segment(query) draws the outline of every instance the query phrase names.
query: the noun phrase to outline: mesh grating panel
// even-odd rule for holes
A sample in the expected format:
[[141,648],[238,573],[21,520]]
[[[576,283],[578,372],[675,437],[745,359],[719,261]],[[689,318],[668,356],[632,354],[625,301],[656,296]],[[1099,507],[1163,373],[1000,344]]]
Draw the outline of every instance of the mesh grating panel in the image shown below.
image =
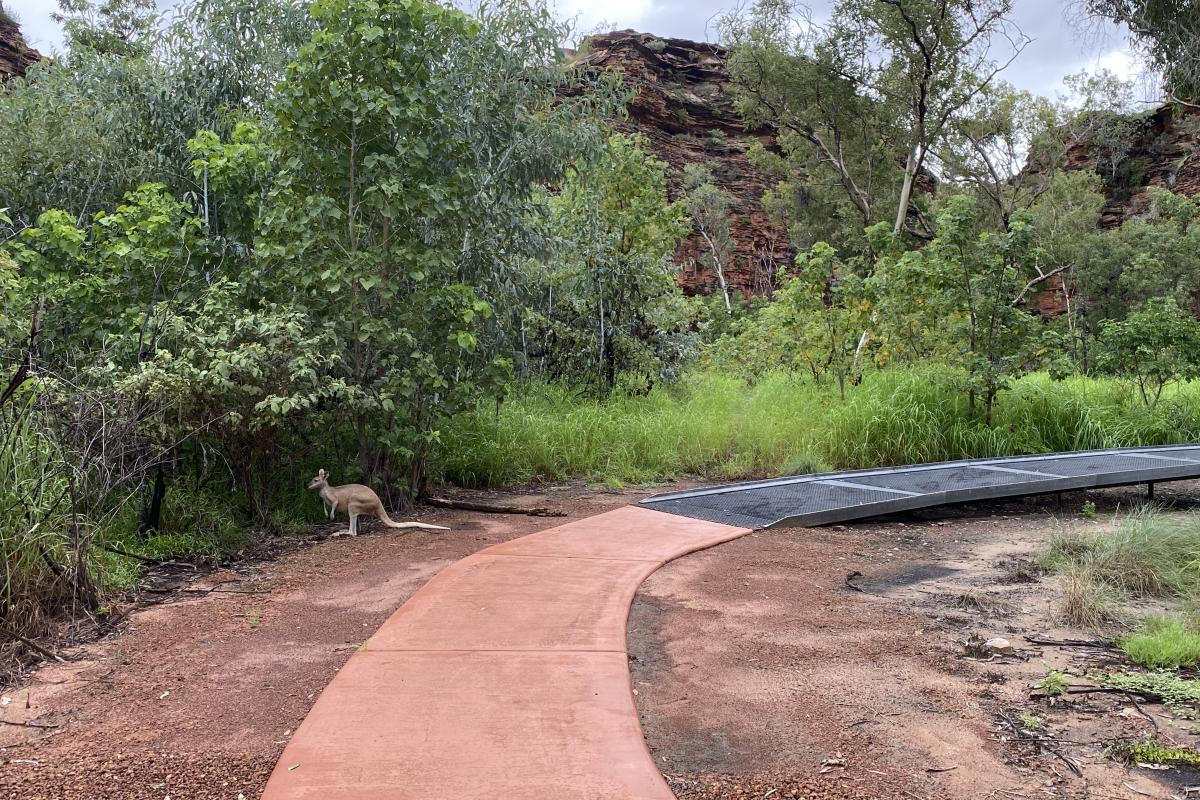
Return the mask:
[[1125,455],[1113,454],[1089,457],[1074,457],[1034,462],[1040,470],[1068,477],[1160,469],[1173,466],[1176,462],[1162,462]]
[[996,486],[1035,481],[1046,478],[1041,476],[964,467],[943,467],[924,470],[855,478],[854,482],[928,494],[972,488]]
[[[695,490],[648,498],[641,503],[661,511],[742,527],[762,527],[786,521],[790,524],[810,525],[864,518],[890,512],[975,499],[1010,497],[1072,489],[1200,477],[1200,446],[1190,445],[1120,451],[1097,451],[1036,457],[1027,456],[974,462],[954,462],[881,470],[860,470],[710,489]],[[841,480],[862,486],[829,485],[828,480]],[[1134,452],[1148,453],[1156,458],[1137,457]],[[1006,469],[1050,474],[1027,474]],[[992,465],[1003,469],[982,469]]]

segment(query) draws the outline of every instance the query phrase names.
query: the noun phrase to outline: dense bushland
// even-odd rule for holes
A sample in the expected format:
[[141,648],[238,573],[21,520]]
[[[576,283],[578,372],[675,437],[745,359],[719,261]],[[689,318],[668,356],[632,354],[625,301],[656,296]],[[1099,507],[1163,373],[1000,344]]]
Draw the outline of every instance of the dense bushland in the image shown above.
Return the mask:
[[[101,617],[110,593],[137,581],[137,556],[218,555],[319,517],[303,483],[321,466],[338,482],[370,482],[392,507],[418,499],[431,480],[489,486],[580,477],[612,483],[657,481],[691,473],[723,478],[1197,438],[1200,204],[1161,189],[1146,216],[1102,233],[1098,175],[1060,172],[1063,153],[1120,110],[1096,105],[1122,88],[1106,77],[1086,83],[1084,112],[1017,92],[996,77],[1025,40],[1012,34],[1008,1],[840,0],[832,27],[796,25],[789,2],[760,2],[723,22],[737,102],[748,121],[779,124],[781,149],[752,156],[774,181],[765,203],[799,253],[780,268],[772,298],[733,297],[722,275],[732,255],[726,196],[708,165],[685,165],[680,198],[668,195],[671,167],[649,156],[647,140],[613,132],[629,95],[618,74],[578,69],[560,48],[571,33],[536,0],[502,0],[469,13],[427,0],[191,0],[162,20],[149,0],[67,4],[67,50],[0,91],[0,549],[0,625],[12,637],[42,635],[56,619]],[[683,297],[671,257],[690,231],[702,237],[722,290],[714,299]],[[1043,319],[1034,300],[1043,291],[1062,297],[1064,313]],[[1021,170],[1026,153],[1043,168]]]

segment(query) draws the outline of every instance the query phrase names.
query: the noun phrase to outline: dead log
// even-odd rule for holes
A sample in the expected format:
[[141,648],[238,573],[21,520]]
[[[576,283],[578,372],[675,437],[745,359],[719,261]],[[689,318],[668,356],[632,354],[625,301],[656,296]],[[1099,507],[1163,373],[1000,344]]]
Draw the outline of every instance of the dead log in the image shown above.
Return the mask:
[[546,507],[524,507],[508,505],[485,503],[466,500],[456,500],[444,498],[427,498],[423,502],[436,507],[499,514],[515,514],[544,517],[560,517],[567,516],[566,512]]

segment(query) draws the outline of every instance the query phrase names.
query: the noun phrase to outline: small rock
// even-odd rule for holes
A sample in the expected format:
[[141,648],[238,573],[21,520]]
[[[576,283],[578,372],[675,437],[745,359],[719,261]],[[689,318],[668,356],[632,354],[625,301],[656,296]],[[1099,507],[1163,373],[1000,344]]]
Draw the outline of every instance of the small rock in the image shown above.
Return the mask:
[[984,647],[997,652],[1007,652],[1012,650],[1012,646],[1009,640],[1002,637],[995,637],[984,642]]

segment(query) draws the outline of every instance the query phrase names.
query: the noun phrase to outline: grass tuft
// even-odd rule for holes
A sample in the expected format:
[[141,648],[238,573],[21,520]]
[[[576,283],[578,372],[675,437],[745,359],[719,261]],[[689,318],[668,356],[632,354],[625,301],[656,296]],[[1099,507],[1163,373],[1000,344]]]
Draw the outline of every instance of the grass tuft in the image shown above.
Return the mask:
[[1138,665],[1154,669],[1177,669],[1194,666],[1200,663],[1200,632],[1181,616],[1155,617],[1144,621],[1139,631],[1123,638],[1120,644],[1122,650]]
[[1200,515],[1195,513],[1170,515],[1149,507],[1140,507],[1128,513],[1107,530],[1062,530],[1053,532],[1038,561],[1047,571],[1061,575],[1064,611],[1069,622],[1086,628],[1120,620],[1120,602],[1131,596],[1184,600],[1200,595]]
[[1063,616],[1070,625],[1087,629],[1097,629],[1113,623],[1121,622],[1123,618],[1122,607],[1126,596],[1120,589],[1108,583],[1089,567],[1074,565],[1060,573],[1062,595],[1061,604]]

